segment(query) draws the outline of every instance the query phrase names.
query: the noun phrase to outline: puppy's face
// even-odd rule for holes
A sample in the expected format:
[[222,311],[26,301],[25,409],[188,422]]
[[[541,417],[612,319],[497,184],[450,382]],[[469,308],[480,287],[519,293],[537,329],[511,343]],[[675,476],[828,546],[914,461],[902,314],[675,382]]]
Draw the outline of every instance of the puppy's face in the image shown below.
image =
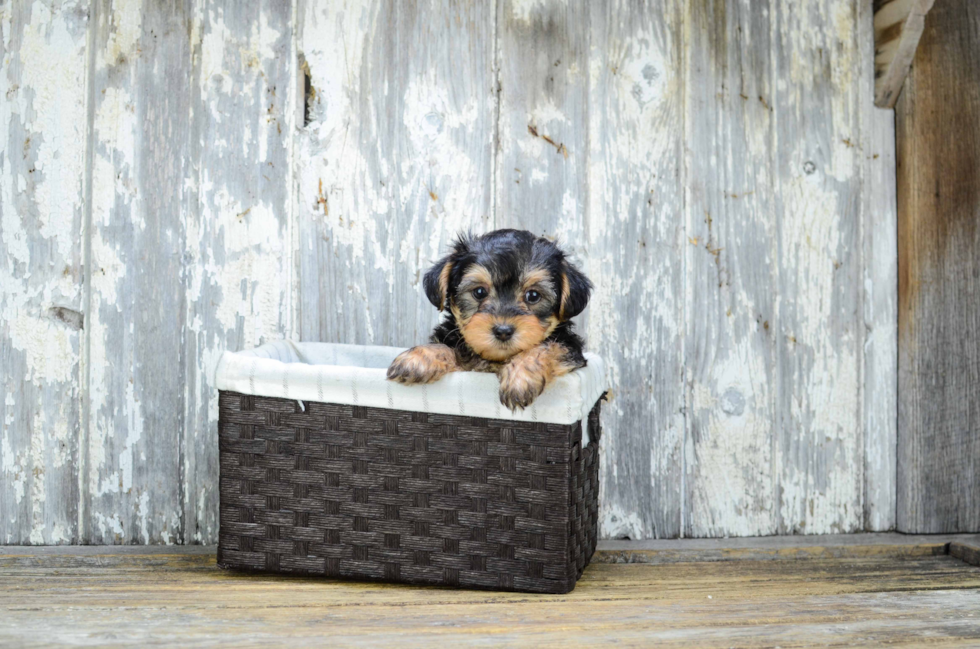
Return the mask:
[[552,242],[523,231],[500,230],[475,238],[461,238],[456,243],[452,254],[437,263],[423,278],[427,296],[441,310],[449,308],[464,339],[474,352],[486,360],[503,361],[544,341],[560,323],[580,313],[588,302],[591,285],[584,275],[567,261],[563,252]]

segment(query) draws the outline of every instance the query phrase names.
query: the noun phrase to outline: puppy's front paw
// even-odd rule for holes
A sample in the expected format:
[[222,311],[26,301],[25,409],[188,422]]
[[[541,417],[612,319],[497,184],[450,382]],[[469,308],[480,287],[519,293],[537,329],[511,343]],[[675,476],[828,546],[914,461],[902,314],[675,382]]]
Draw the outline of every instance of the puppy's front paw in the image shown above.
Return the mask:
[[458,369],[454,352],[448,346],[435,344],[414,347],[398,355],[387,370],[387,379],[404,384],[419,384],[430,383],[438,380],[447,374]]
[[545,389],[547,382],[547,377],[541,367],[536,367],[532,364],[519,362],[511,362],[504,366],[499,373],[499,379],[500,383],[499,396],[501,403],[510,410],[523,409],[530,405]]

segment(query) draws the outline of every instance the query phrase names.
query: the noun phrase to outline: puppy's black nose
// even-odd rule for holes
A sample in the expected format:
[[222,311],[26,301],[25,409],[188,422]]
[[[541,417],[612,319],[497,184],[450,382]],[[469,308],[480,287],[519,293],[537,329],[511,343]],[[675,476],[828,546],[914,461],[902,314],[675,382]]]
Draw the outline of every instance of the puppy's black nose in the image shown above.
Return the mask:
[[504,324],[497,324],[492,327],[492,332],[497,339],[501,341],[506,341],[511,338],[515,330],[515,326]]

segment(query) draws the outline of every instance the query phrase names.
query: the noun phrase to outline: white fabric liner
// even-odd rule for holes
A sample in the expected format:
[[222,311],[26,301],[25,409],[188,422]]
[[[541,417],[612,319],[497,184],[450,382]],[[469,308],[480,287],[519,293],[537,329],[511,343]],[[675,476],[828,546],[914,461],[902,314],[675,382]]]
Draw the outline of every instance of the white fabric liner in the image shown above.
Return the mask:
[[413,411],[509,420],[544,422],[569,425],[583,420],[583,446],[588,443],[587,415],[605,389],[604,364],[598,356],[586,353],[587,366],[557,379],[526,409],[513,412],[501,404],[498,396],[499,382],[495,374],[476,372],[455,372],[429,385],[405,386],[386,379],[386,369],[403,348],[322,343],[297,343],[281,339],[248,351],[223,353],[216,367],[215,385],[218,389],[263,396]]

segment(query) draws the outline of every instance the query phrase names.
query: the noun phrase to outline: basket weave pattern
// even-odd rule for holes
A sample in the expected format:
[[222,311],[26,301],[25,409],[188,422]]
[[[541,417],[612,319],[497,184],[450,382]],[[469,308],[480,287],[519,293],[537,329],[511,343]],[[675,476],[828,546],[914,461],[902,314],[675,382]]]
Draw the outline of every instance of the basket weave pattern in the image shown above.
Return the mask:
[[220,531],[218,562],[221,567],[426,584],[553,593],[570,592],[595,550],[597,534],[599,402],[589,414],[590,445],[581,449],[581,426],[497,420],[313,402],[308,403],[221,391],[219,395]]

